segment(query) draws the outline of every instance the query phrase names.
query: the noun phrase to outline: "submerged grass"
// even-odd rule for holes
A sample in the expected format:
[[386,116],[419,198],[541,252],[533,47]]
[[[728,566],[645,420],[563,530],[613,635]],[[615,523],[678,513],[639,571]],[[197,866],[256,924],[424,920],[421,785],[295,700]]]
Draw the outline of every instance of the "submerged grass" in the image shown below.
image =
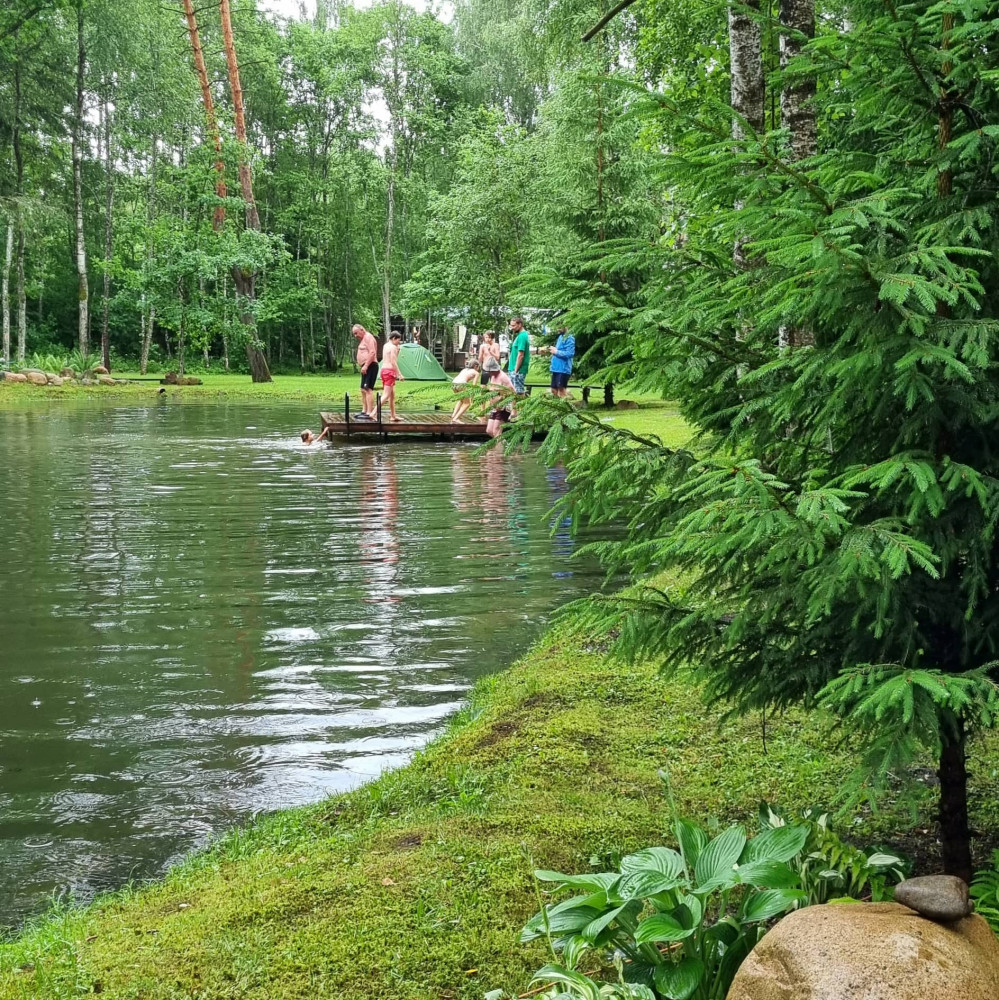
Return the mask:
[[[854,762],[848,750],[832,746],[821,718],[790,715],[769,723],[765,750],[758,717],[718,727],[718,715],[705,711],[693,683],[664,683],[650,666],[622,667],[594,648],[567,621],[510,671],[478,684],[471,705],[454,720],[446,734],[407,765],[358,790],[311,807],[282,812],[230,835],[150,887],[115,894],[84,910],[55,912],[0,948],[0,997],[63,1000],[98,994],[117,1000],[299,1000],[327,997],[339,1000],[475,1000],[494,987],[520,994],[544,958],[542,945],[518,945],[518,929],[538,907],[531,869],[585,870],[590,861],[604,867],[629,850],[665,840],[670,820],[658,770],[667,766],[680,812],[695,817],[747,821],[763,798],[792,808],[829,802]],[[892,805],[851,830],[856,839],[892,842],[894,831],[926,828],[926,816],[911,818]]]

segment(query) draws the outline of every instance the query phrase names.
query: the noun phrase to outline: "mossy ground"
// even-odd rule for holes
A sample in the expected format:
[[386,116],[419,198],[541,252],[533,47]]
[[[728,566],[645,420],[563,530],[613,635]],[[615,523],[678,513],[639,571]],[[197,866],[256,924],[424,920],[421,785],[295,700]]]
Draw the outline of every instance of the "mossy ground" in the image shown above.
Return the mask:
[[[626,668],[587,646],[587,639],[563,624],[513,669],[479,684],[471,704],[442,737],[407,766],[356,791],[309,808],[283,812],[224,838],[215,848],[175,869],[162,883],[113,895],[84,910],[52,914],[0,949],[0,997],[54,1000],[100,995],[117,1000],[314,1000],[477,1000],[493,987],[521,993],[545,957],[541,946],[517,944],[518,929],[538,906],[532,868],[586,870],[592,858],[605,865],[627,850],[666,840],[670,816],[659,769],[668,767],[679,812],[693,816],[752,822],[761,798],[792,808],[830,802],[854,762],[849,750],[833,747],[822,719],[792,715],[769,723],[765,749],[758,717],[718,727],[718,714],[705,711],[692,683],[665,682],[648,666]],[[907,839],[914,833],[932,849],[925,815],[913,819],[889,803],[882,813],[867,816],[850,832],[857,841]],[[995,806],[981,787],[979,823],[995,829]]]

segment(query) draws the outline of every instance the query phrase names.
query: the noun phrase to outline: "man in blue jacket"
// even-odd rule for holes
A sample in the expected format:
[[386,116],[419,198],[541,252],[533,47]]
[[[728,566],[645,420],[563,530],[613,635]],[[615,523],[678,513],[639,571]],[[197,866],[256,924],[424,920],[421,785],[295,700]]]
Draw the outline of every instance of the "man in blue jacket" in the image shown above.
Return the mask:
[[551,372],[551,390],[553,395],[564,398],[568,395],[567,388],[573,365],[573,360],[575,353],[575,338],[564,326],[559,329],[559,336],[555,345],[548,348],[552,356],[550,368]]

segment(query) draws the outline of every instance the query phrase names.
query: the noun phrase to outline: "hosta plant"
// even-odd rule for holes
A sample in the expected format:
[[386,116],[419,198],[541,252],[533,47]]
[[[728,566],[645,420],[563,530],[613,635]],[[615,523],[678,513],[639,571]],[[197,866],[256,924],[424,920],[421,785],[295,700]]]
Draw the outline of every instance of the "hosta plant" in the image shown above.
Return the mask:
[[[787,862],[800,876],[800,887],[806,895],[805,905],[821,904],[837,898],[866,899],[877,902],[893,899],[892,886],[908,876],[909,865],[895,854],[877,850],[864,850],[847,843],[830,827],[828,814],[812,809],[805,809],[793,822],[807,827],[809,832],[801,852]],[[760,809],[761,829],[776,828],[791,822],[771,805],[763,803]]]
[[[773,826],[751,840],[740,827],[731,827],[712,839],[696,824],[681,820],[673,824],[679,850],[655,846],[623,858],[618,872],[571,875],[548,871],[536,872],[538,879],[578,893],[541,911],[523,928],[522,941],[545,937],[560,961],[539,971],[536,980],[555,984],[549,996],[595,999],[610,996],[652,997],[667,1000],[723,1000],[740,963],[766,931],[768,923],[806,900],[798,872],[787,863],[802,852],[810,831],[806,825]],[[605,986],[594,982],[580,970],[585,957],[587,964],[616,965],[620,984]]]

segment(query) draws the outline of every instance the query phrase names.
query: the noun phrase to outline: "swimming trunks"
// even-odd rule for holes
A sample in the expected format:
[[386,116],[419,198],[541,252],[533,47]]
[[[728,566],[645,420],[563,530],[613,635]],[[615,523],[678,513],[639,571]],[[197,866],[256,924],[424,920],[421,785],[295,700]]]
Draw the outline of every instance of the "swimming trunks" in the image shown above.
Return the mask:
[[491,411],[489,416],[491,420],[496,420],[502,423],[510,422],[511,416],[511,410],[504,408],[502,409],[498,409]]
[[379,367],[376,362],[371,362],[365,372],[361,376],[361,382],[360,387],[363,389],[374,390],[376,381],[378,375]]
[[398,377],[398,374],[396,370],[391,368],[383,368],[381,374],[383,385],[386,389],[395,385]]

